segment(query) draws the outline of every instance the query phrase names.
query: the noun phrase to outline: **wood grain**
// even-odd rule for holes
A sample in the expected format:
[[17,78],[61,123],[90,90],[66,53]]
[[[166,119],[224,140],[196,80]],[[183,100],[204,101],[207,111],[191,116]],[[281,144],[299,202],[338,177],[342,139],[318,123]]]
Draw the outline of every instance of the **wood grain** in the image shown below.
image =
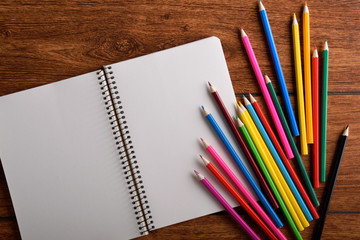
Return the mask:
[[[238,27],[242,26],[247,32],[262,70],[270,76],[278,92],[278,86],[258,12],[257,1],[204,0],[196,1],[181,0],[177,1],[160,0],[150,1],[113,0],[75,1],[39,1],[31,0],[17,1],[5,0],[0,3],[0,85],[0,96],[42,85],[95,70],[104,65],[132,58],[211,36],[218,36],[221,40],[235,92],[238,96],[250,90],[263,107],[263,101],[248,59],[239,37]],[[326,38],[329,43],[330,53],[328,123],[328,172],[337,140],[342,129],[346,124],[350,123],[350,136],[331,204],[329,214],[324,231],[324,239],[353,239],[360,238],[358,223],[360,219],[360,191],[358,187],[360,183],[359,157],[357,147],[360,142],[360,112],[357,104],[360,100],[360,74],[358,70],[360,63],[360,19],[358,15],[360,11],[360,2],[355,0],[309,1],[311,32],[311,45],[316,44],[320,50]],[[291,17],[294,11],[301,20],[303,0],[288,1],[264,1],[270,21],[291,99],[295,107],[295,84],[291,32]],[[244,232],[237,227],[225,213],[221,212],[154,231],[152,234],[140,239],[246,239]],[[3,170],[0,166],[0,239],[12,240],[21,238],[19,232]],[[315,223],[302,233],[304,239],[310,239]],[[324,190],[324,183],[316,191],[320,200]],[[304,157],[305,166],[310,172],[310,157]],[[284,233],[291,238],[290,230],[285,228]],[[238,209],[245,220],[250,220],[242,211]]]

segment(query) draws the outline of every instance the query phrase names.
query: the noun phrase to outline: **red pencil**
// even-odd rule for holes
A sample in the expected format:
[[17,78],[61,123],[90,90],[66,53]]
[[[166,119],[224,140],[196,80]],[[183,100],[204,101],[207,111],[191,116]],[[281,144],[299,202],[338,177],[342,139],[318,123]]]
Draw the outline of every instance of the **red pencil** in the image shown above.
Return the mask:
[[226,179],[216,168],[215,166],[201,155],[200,156],[203,161],[205,165],[212,173],[225,187],[232,195],[244,209],[256,223],[257,223],[270,239],[272,239],[276,240],[277,238],[267,226],[259,217],[254,211],[240,195],[235,189]]
[[313,148],[313,184],[314,188],[319,188],[319,133],[319,58],[316,46],[315,47],[312,59],[312,79],[313,107],[313,141],[314,139]]
[[249,97],[252,105],[257,113],[261,121],[269,136],[280,156],[280,157],[289,173],[304,201],[308,207],[314,219],[318,219],[319,217],[317,212],[306,192],[296,173],[293,168],[290,162],[287,158],[277,138],[270,125],[260,107],[260,106],[252,95],[249,92]]
[[258,167],[242,137],[237,129],[233,120],[227,110],[217,91],[214,86],[212,86],[209,82],[210,90],[216,101],[227,121],[227,122],[231,129],[237,141],[240,145],[251,166],[259,181],[262,189],[263,189],[268,199],[271,203],[274,209],[278,209],[280,207],[279,206],[275,198],[268,185],[260,171]]

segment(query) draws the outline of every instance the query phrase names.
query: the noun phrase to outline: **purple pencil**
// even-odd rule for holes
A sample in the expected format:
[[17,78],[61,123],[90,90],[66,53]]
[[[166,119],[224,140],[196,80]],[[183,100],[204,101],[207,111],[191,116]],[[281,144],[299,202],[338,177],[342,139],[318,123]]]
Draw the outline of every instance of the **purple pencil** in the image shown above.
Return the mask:
[[221,195],[209,181],[203,176],[198,172],[194,170],[194,171],[196,175],[202,183],[209,191],[218,201],[233,218],[249,235],[252,239],[260,239],[257,235],[247,224],[237,213],[231,206]]

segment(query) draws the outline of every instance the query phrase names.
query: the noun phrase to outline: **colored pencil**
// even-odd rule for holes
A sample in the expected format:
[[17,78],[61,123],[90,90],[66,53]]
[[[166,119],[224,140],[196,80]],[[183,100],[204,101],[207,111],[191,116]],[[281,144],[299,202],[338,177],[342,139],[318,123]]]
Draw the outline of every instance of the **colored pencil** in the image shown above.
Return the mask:
[[[277,165],[285,181],[283,182],[280,176],[280,180],[291,202],[292,201],[297,202],[300,207],[302,212],[305,216],[308,221],[312,221],[313,218],[309,211],[293,181],[283,163],[272,142],[260,120],[253,107],[246,97],[243,95],[244,104],[248,111],[247,111],[255,124],[263,139],[266,145]],[[299,217],[299,213],[297,212],[297,213]],[[300,218],[301,221],[301,217]]]
[[322,97],[322,113],[321,118],[322,116],[321,123],[321,161],[320,180],[321,182],[325,182],[326,178],[326,149],[327,127],[327,109],[328,87],[328,72],[329,54],[329,50],[327,40],[325,40],[325,45],[324,49],[322,53],[323,63],[323,76]]
[[[273,86],[270,80],[267,76],[265,76],[266,84],[269,90],[271,96],[273,100],[281,118],[285,130],[289,140],[290,140],[290,144],[295,155],[296,160],[302,175],[303,179],[305,182],[306,190],[309,195],[314,206],[319,206],[319,202],[317,198],[316,194],[313,188],[305,167],[295,142],[291,134],[290,129],[287,123],[279,101]],[[315,215],[314,218],[316,219]]]
[[278,238],[281,238],[282,234],[280,230],[276,227],[274,223],[268,216],[262,208],[243,185],[233,172],[224,161],[211,145],[208,144],[205,140],[201,138],[203,145],[206,150],[210,155],[217,163],[225,173],[231,180],[232,182],[257,213]]
[[334,156],[334,160],[332,174],[330,177],[329,185],[323,202],[322,204],[322,208],[320,212],[320,218],[318,224],[315,229],[314,239],[316,240],[320,240],[325,223],[327,213],[332,195],[335,185],[339,170],[341,162],[344,152],[347,140],[349,133],[349,127],[348,125],[340,137],[339,141],[338,142],[338,146],[336,152]]
[[[255,98],[250,94],[249,95],[249,96],[251,103],[262,123],[270,137],[271,140],[274,145],[282,161],[285,165],[291,177],[299,191],[309,210],[314,219],[318,219],[318,214],[315,208],[307,194],[301,182],[292,166],[290,162],[286,157],[286,156],[277,139],[271,127],[259,105]],[[265,75],[265,80],[267,80],[269,76]],[[282,118],[281,114],[279,113],[280,118]],[[276,103],[274,99],[274,101],[276,107]],[[281,113],[283,114],[282,111],[281,109]],[[268,81],[267,84],[269,84]],[[286,126],[285,129],[286,131]]]
[[247,169],[231,144],[223,132],[210,112],[208,112],[202,105],[203,114],[217,134],[221,141],[223,143],[235,162],[240,169],[243,174],[250,185],[270,216],[277,226],[279,227],[283,226],[282,222],[281,221],[261,191],[259,187]]
[[262,174],[261,173],[258,167],[249,150],[240,134],[237,129],[234,123],[219,94],[215,87],[209,82],[209,87],[210,91],[217,103],[217,104],[221,110],[236,139],[238,143],[242,149],[256,176],[263,190],[274,209],[275,209],[279,208],[278,204]]
[[260,240],[260,239],[257,235],[247,224],[237,213],[231,206],[222,196],[208,180],[198,172],[194,170],[194,171],[196,175],[200,181],[209,191],[216,199],[225,209],[232,217],[246,232],[251,238],[252,239]]
[[294,14],[292,26],[293,45],[294,53],[294,62],[295,68],[296,84],[297,96],[298,110],[300,130],[300,136],[301,152],[304,156],[308,154],[308,149],[306,133],[305,111],[304,106],[304,96],[303,83],[301,63],[300,43],[299,32],[299,28],[295,13]]
[[318,52],[316,46],[315,47],[312,59],[312,81],[313,103],[313,136],[314,140],[313,149],[313,157],[312,161],[313,171],[313,185],[315,188],[319,188],[319,133],[319,59]]
[[251,64],[261,90],[264,96],[265,101],[270,113],[280,139],[288,158],[290,159],[294,157],[287,138],[286,137],[285,133],[272,101],[270,96],[266,90],[266,88],[264,80],[258,63],[252,47],[248,37],[243,29],[241,29],[241,37]]
[[[202,156],[200,155],[201,159],[203,160],[204,164],[212,173],[225,187],[237,201],[244,209],[250,216],[260,227],[266,234],[270,239],[274,239],[276,240],[277,238],[274,234],[259,217],[254,211],[240,195],[235,189],[226,179],[216,168],[214,165]],[[282,235],[282,239],[286,239],[284,235]]]
[[289,120],[289,124],[292,132],[294,136],[299,136],[299,132],[296,120],[294,113],[289,96],[285,80],[281,66],[278,54],[276,48],[269,21],[266,11],[261,1],[259,0],[259,10],[260,16],[265,33],[271,56],[274,66],[276,74],[280,87],[281,92],[284,102],[287,115]]
[[250,116],[247,112],[246,108],[240,103],[237,109],[238,115],[243,122],[247,128],[266,166],[280,194],[286,205],[299,231],[302,231],[304,228],[296,212],[292,203],[289,199],[288,194],[291,194],[291,192],[286,192],[282,184],[283,181],[279,180],[282,176],[275,162],[266,146],[266,145],[256,127]]
[[302,239],[302,238],[297,228],[295,223],[292,218],[283,200],[280,195],[280,194],[273,181],[256,147],[246,127],[241,121],[238,117],[237,117],[235,121],[239,130],[243,136],[252,152],[258,162],[258,163],[272,190],[273,191],[276,198],[279,203],[281,209],[293,232],[297,239]]
[[[256,146],[259,151],[264,162],[272,178],[275,183],[277,188],[281,195],[281,196],[285,203],[299,231],[302,231],[308,224],[305,217],[302,212],[297,203],[296,200],[290,200],[290,196],[293,196],[290,190],[285,188],[287,185],[282,175],[270,153],[258,130],[255,124],[248,113],[246,109],[241,105],[239,105],[238,109],[238,115],[247,128]],[[295,210],[296,206],[299,209]],[[299,220],[301,216],[302,220]],[[305,225],[304,227],[303,222]]]
[[303,41],[304,73],[304,79],[305,101],[305,110],[307,137],[307,143],[312,145],[313,141],[313,125],[312,106],[312,102],[311,79],[311,66],[310,43],[310,23],[309,10],[306,2],[305,4],[303,14]]

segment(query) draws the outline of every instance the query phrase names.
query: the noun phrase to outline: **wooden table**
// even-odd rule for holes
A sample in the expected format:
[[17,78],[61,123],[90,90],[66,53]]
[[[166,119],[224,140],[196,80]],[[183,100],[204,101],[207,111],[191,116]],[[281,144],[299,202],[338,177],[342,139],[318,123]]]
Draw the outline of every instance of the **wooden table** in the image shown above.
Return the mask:
[[[250,90],[263,105],[262,98],[244,48],[240,41],[238,28],[242,26],[246,31],[250,39],[262,70],[269,75],[278,91],[278,85],[260,20],[256,1],[230,1],[218,0],[196,1],[100,1],[44,1],[26,0],[21,5],[18,1],[6,0],[0,3],[0,96],[5,95],[92,71],[104,65],[132,58],[211,36],[216,36],[221,39],[236,95],[240,99],[241,94]],[[353,239],[360,238],[360,189],[360,174],[358,145],[360,144],[360,111],[358,105],[360,101],[360,40],[360,2],[356,0],[326,0],[309,2],[311,26],[311,46],[315,44],[322,50],[324,40],[328,39],[330,51],[328,124],[328,172],[331,165],[337,140],[345,125],[350,123],[350,135],[341,168],[323,235],[323,239]],[[303,4],[301,0],[289,1],[264,1],[270,21],[291,99],[295,103],[295,85],[291,31],[292,14],[296,12],[300,24]],[[141,239],[146,240],[159,239],[247,239],[244,233],[230,218],[226,213],[222,212],[160,229]],[[12,240],[21,238],[19,232],[11,200],[2,168],[0,168],[0,239]],[[310,239],[316,222],[311,222],[311,226],[303,231],[302,236],[306,239]],[[237,209],[257,232],[261,232],[250,220],[241,209]],[[321,201],[325,185],[322,183],[316,193]],[[305,165],[310,174],[310,157],[304,156]],[[293,237],[286,226],[283,231],[289,238]]]

